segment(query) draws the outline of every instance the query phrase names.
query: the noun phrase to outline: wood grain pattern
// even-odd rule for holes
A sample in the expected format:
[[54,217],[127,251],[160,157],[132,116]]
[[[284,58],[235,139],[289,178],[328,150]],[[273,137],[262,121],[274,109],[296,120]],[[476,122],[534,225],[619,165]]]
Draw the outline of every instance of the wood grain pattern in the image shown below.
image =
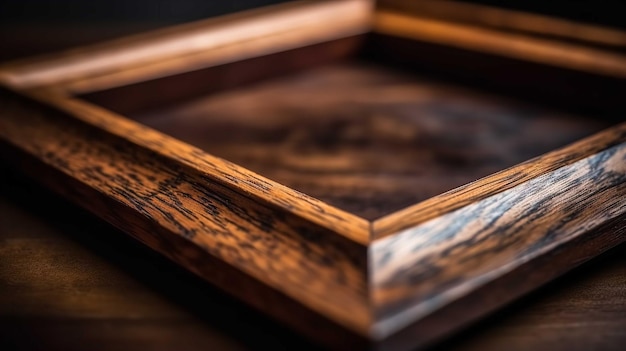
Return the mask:
[[[128,233],[180,265],[322,344],[339,349],[375,348],[401,350],[425,344],[485,314],[625,240],[626,202],[626,123],[579,142],[372,222],[373,218],[558,147],[613,123],[593,116],[585,119],[445,85],[397,71],[351,61],[244,88],[237,84],[283,71],[282,67],[264,72],[259,63],[294,57],[305,67],[347,55],[370,25],[369,1],[348,0],[339,2],[299,3],[141,36],[98,47],[3,67],[0,97],[0,156],[6,164],[22,171]],[[429,44],[506,57],[544,68],[577,72],[596,82],[612,82],[592,98],[619,119],[626,64],[623,55],[551,39],[528,39],[516,34],[379,10],[374,24],[385,34],[395,35]],[[132,116],[171,135],[162,133],[71,95],[124,85],[121,89],[93,93],[86,98],[134,98],[124,93],[173,81],[186,87],[162,99],[154,90],[143,92],[149,98],[135,106],[120,104],[121,110],[154,106],[155,111],[132,111]],[[171,107],[162,106],[188,96],[236,86],[240,88]],[[226,67],[248,67],[238,81]],[[205,85],[201,82],[219,71],[225,80]],[[270,176],[273,181],[234,163],[230,159]],[[346,39],[315,46],[309,45],[341,38]],[[403,57],[401,50],[385,53]],[[199,149],[173,137],[198,144]],[[533,78],[522,83],[537,86]],[[312,193],[313,198],[290,187]]]
[[[455,300],[473,290],[558,246],[568,242],[626,213],[626,148],[626,144],[621,144],[533,179],[523,184],[462,208],[390,237],[375,241],[371,246],[373,297],[377,323],[375,332],[383,337],[405,326],[419,315],[423,316],[441,307],[442,303]],[[621,234],[612,233],[614,241],[622,241]]]
[[[412,240],[429,241],[427,234],[411,236],[412,230],[372,242],[366,254],[366,247],[347,240],[336,241],[331,232],[322,234],[319,227],[306,228],[312,224],[299,223],[299,218],[283,218],[286,214],[278,214],[198,175],[175,162],[176,168],[170,169],[172,160],[156,154],[153,151],[132,147],[132,143],[109,132],[114,129],[117,134],[121,131],[109,124],[117,117],[108,114],[107,132],[94,128],[87,121],[76,121],[75,118],[40,106],[41,112],[32,107],[32,101],[15,105],[16,96],[8,96],[5,111],[15,111],[12,118],[3,120],[4,137],[10,142],[50,164],[46,167],[26,164],[23,158],[13,156],[13,163],[21,162],[21,167],[31,171],[31,174],[42,174],[50,165],[73,176],[78,184],[64,184],[65,177],[46,176],[48,184],[76,201],[82,202],[91,210],[135,235],[157,250],[201,275],[223,286],[252,304],[261,304],[258,300],[241,292],[241,284],[248,289],[262,290],[255,282],[241,283],[247,280],[235,272],[230,272],[230,278],[236,276],[237,288],[233,288],[227,280],[222,280],[216,276],[215,266],[221,266],[224,262],[255,277],[271,287],[276,287],[287,296],[295,296],[295,300],[319,311],[345,327],[384,343],[392,333],[401,330],[409,321],[428,319],[437,312],[427,308],[420,314],[402,318],[397,316],[411,312],[409,306],[416,301],[429,301],[419,294],[424,285],[386,292],[386,283],[401,285],[407,281],[385,281],[394,269],[393,263],[405,267],[420,267],[410,262],[422,262],[421,256],[433,252],[457,251],[445,244],[454,246],[457,242],[454,238],[477,244],[473,236],[480,234],[481,240],[489,244],[482,254],[480,245],[469,245],[467,251],[459,250],[458,256],[436,256],[446,260],[468,260],[475,263],[475,270],[468,270],[466,265],[456,264],[448,267],[462,267],[460,271],[443,272],[441,285],[430,275],[428,281],[435,284],[434,291],[442,290],[440,296],[442,303],[454,301],[460,294],[468,299],[485,282],[479,279],[477,285],[472,285],[474,273],[484,279],[485,270],[494,274],[488,277],[499,282],[506,271],[493,272],[493,265],[506,261],[515,269],[517,264],[536,261],[543,256],[541,245],[534,247],[528,243],[538,237],[531,236],[527,230],[538,227],[538,236],[542,235],[543,226],[567,217],[566,221],[558,222],[564,226],[555,234],[557,238],[568,242],[620,215],[625,208],[620,196],[623,192],[623,145],[621,144],[542,176],[534,176],[513,188],[432,220],[453,229],[447,221],[462,223],[455,216],[462,213],[479,222],[489,215],[496,215],[502,201],[522,206],[521,213],[526,209],[532,220],[522,227],[493,224],[493,235],[485,231],[476,231],[476,226],[468,225],[465,230],[453,234],[452,244],[443,239],[443,244],[429,242],[424,249],[408,256],[402,254],[407,247],[411,247]],[[360,344],[364,342],[358,336],[341,334],[340,329],[311,331],[321,322],[312,316],[305,320],[293,320],[293,315],[275,306],[284,306],[283,297],[274,297],[269,293],[261,293],[264,303],[269,299],[277,302],[269,307],[263,306],[269,312],[331,345],[341,345],[341,340],[349,340],[350,345]],[[233,252],[222,250],[228,241],[208,237],[204,233],[231,238],[232,225],[226,231],[217,231],[210,225],[212,220],[219,227],[225,218],[249,237],[250,234],[256,236],[259,229],[267,234],[260,240],[274,248],[270,252],[261,247],[258,253],[261,256],[252,256],[250,261],[242,259],[244,256],[230,256]],[[577,213],[581,217],[572,218],[572,213],[538,212],[546,217],[536,218],[534,212],[539,208],[550,209],[545,202],[545,207],[537,207],[533,201],[539,199],[525,194],[538,192],[558,203],[572,203],[580,193],[592,196],[581,199],[597,206],[582,207],[592,213]],[[602,159],[605,155],[612,154],[611,163],[613,173],[622,175],[622,178],[608,179],[615,183],[599,184],[606,192],[600,194],[577,192],[577,189],[590,189],[594,184],[581,181],[604,173],[596,173],[608,170],[599,167],[590,170],[580,166],[580,162]],[[279,281],[271,280],[274,273],[268,274],[255,265],[265,268],[269,263],[266,254],[278,249],[282,263],[293,254],[295,267],[289,265],[289,269],[274,271],[275,268],[270,265],[272,272],[281,272]],[[84,103],[71,101],[55,102],[67,111],[76,111],[79,107],[96,113],[100,111]],[[316,278],[328,274],[321,279],[319,291],[313,286],[305,288],[313,296],[299,296],[311,277],[305,272],[315,272]],[[505,240],[502,247],[494,251],[491,243],[498,244],[499,230],[511,229],[513,238],[510,242]],[[595,143],[585,142],[592,150],[601,150],[613,141],[602,134],[594,137],[600,141]],[[463,272],[466,289],[448,291],[450,281],[460,281],[453,274]],[[315,244],[307,243],[304,247],[294,243],[306,232],[329,236],[323,238],[306,235],[305,240],[315,238]],[[399,255],[396,261],[391,260],[392,266],[380,266],[376,260],[384,257],[385,264],[389,263],[388,252]],[[136,211],[153,222],[156,219],[157,227],[137,220],[132,213]],[[220,203],[209,202],[210,217],[205,217],[198,210],[206,207],[206,199],[216,199]],[[376,251],[386,246],[382,244],[390,240],[399,246],[389,252]],[[92,187],[108,194],[100,200],[102,204],[95,202]],[[609,247],[621,241],[620,236],[607,239],[606,235],[602,239]],[[123,203],[105,212],[101,209],[111,205],[107,196]],[[561,193],[564,188],[558,182],[573,182],[577,187]],[[285,247],[276,243],[278,233],[292,239],[285,242]],[[176,239],[171,233],[179,233],[194,243],[191,247],[188,242]],[[286,272],[293,268],[297,269],[292,273],[295,280],[282,280]],[[519,211],[507,212],[509,220],[518,220]],[[186,201],[204,198],[201,208]],[[111,185],[102,185],[114,172],[116,181]],[[245,241],[233,241],[237,248],[248,248]],[[512,255],[521,250],[530,254],[531,258]],[[207,250],[221,261],[204,258]],[[458,326],[457,322],[448,320],[445,328]],[[166,178],[161,181],[159,179],[145,180],[148,175]],[[103,139],[99,143],[87,142],[86,138]],[[558,180],[555,185],[545,181],[545,178]],[[250,226],[244,226],[241,217],[248,219]],[[328,270],[319,272],[318,265],[324,265]],[[126,127],[141,128],[128,121]],[[328,256],[337,260],[328,266]],[[18,125],[26,120],[31,128]],[[433,237],[445,232],[432,230]],[[194,230],[194,223],[200,222],[202,225]],[[301,247],[290,252],[286,247]],[[430,269],[432,275],[442,271]],[[327,292],[332,291],[332,299],[328,299]],[[366,262],[369,254],[370,265],[367,269]],[[509,298],[515,293],[502,293]],[[55,104],[51,97],[45,102]],[[199,270],[197,267],[206,267],[210,263],[211,267]],[[366,284],[366,273],[371,280]],[[619,153],[610,154],[619,147]],[[416,343],[425,340],[410,339]],[[327,276],[337,280],[329,282]],[[142,137],[159,134],[142,134]],[[350,316],[340,314],[350,311]],[[157,188],[150,190],[150,183]],[[373,320],[369,313],[376,313]],[[96,159],[84,159],[88,155]],[[158,206],[151,201],[160,201]],[[612,129],[612,132],[621,130],[620,128]],[[605,211],[613,208],[614,213]],[[302,253],[304,261],[298,258]],[[517,258],[511,262],[511,255]],[[37,114],[47,114],[48,118]],[[428,222],[420,228],[428,227]],[[345,299],[340,298],[345,291]],[[354,311],[362,311],[359,316]],[[118,151],[125,150],[122,156]]]
[[[505,349],[513,351],[532,350],[546,348],[553,350],[599,350],[616,351],[621,349],[626,338],[626,332],[623,327],[626,317],[626,301],[623,297],[626,293],[626,256],[623,251],[626,247],[623,243],[615,249],[576,269],[522,300],[510,306],[483,323],[476,326],[436,348],[451,350],[500,350]],[[581,263],[604,249],[594,235],[589,235],[584,242],[578,241],[543,260],[542,267],[551,268],[554,261],[567,265],[573,262]],[[530,278],[526,280],[514,278],[507,279],[511,286],[517,287],[516,282],[523,284],[530,280],[541,284],[551,278],[536,279],[542,275],[540,270],[529,268],[520,273]],[[475,306],[494,300],[505,287],[498,289],[491,289],[482,300],[463,303],[467,307],[470,302]],[[624,235],[624,220],[616,222],[602,230]],[[612,259],[620,261],[611,266],[606,266],[602,263]],[[600,287],[605,281],[606,287]]]
[[[82,350],[86,348],[163,351],[172,349],[241,351],[265,349],[322,351],[321,347],[274,322],[267,316],[214,288],[208,283],[81,208],[4,165],[0,170],[0,350]],[[298,314],[298,318],[305,318],[306,314]]]
[[626,141],[626,124],[623,123],[614,127],[568,146],[541,156],[471,183],[464,185],[415,205],[382,218],[373,223],[373,238],[381,238],[405,230],[447,213],[497,194],[525,183],[535,178],[555,171],[562,167],[596,154],[603,150],[620,144]]
[[[319,319],[306,326],[306,318],[300,324],[287,308],[294,303],[266,304],[284,294],[310,309],[318,311],[357,334],[366,334],[369,323],[369,314],[366,306],[365,249],[362,245],[294,214],[295,206],[289,210],[257,201],[252,194],[237,193],[215,179],[178,161],[137,146],[130,141],[107,133],[104,125],[99,129],[72,118],[60,111],[52,111],[5,90],[2,101],[3,115],[0,124],[3,141],[41,162],[28,163],[27,158],[9,153],[13,163],[34,174],[47,174],[43,182],[136,237],[148,245],[198,274],[270,313],[276,312],[279,319],[286,319],[313,334],[323,334]],[[232,171],[223,175],[234,183],[244,181],[250,186],[270,192],[273,185],[248,173],[246,177],[237,179]],[[324,213],[323,220],[329,221],[332,213]],[[151,133],[141,133],[140,138],[149,137]],[[308,204],[315,208],[315,200]],[[299,201],[309,201],[303,196]],[[153,145],[160,145],[157,138]]]
[[[95,100],[142,123],[290,187],[369,220],[376,219],[559,147],[611,125],[608,121],[571,116],[540,107],[478,93],[457,86],[438,83],[406,72],[364,62],[353,61],[323,67],[227,92],[210,94],[193,100],[161,105],[168,97],[161,85],[174,89],[203,84],[204,76],[178,78],[136,88],[144,89],[135,92],[125,88],[99,95]],[[375,223],[375,234],[397,230],[387,224],[391,221],[394,225],[409,224],[413,215],[403,212],[385,221]],[[446,200],[440,197],[424,205],[433,215],[442,213]],[[144,101],[144,112],[125,106],[128,95]],[[465,203],[460,189],[447,198],[459,206]],[[519,183],[540,174],[540,167],[534,172],[519,177]],[[550,159],[553,166],[563,161]],[[503,183],[493,187],[503,190]]]
[[211,179],[261,203],[266,203],[270,206],[291,213],[359,244],[366,244],[369,239],[369,222],[347,212],[340,210],[312,197],[284,186],[228,161],[210,155],[197,148],[125,118],[78,99],[69,99],[35,91],[33,97],[62,111],[93,128],[99,129],[139,147],[138,149],[145,150],[172,160],[180,165],[204,174]]
[[[321,350],[262,315],[223,294],[110,226],[18,174],[3,168],[0,177],[0,346],[3,350],[83,350],[87,344],[109,349],[140,349],[148,351],[183,349],[190,351],[216,349],[225,351],[264,350]],[[561,278],[483,322],[437,346],[438,350],[461,351],[499,351],[503,349],[522,351],[547,347],[556,351],[587,350],[619,351],[625,339],[626,307],[626,246],[622,246]],[[535,277],[539,270],[528,272],[528,277]]]
[[371,0],[345,0],[341,1],[298,1],[192,23],[116,40],[94,46],[71,50],[64,54],[21,61],[0,67],[0,80],[15,87],[32,88],[46,85],[63,84],[63,90],[81,93],[132,83],[169,74],[179,73],[282,51],[293,48],[360,34],[370,29]]
[[376,13],[374,21],[374,31],[379,33],[407,38],[432,43],[481,52],[559,67],[564,67],[574,70],[615,77],[626,78],[626,55],[585,46],[567,43],[555,40],[539,38],[530,38],[523,35],[512,33],[504,33],[496,30],[469,25],[415,16],[410,14],[385,10],[381,10]]
[[[455,300],[450,301],[439,309],[379,342],[377,345],[380,350],[405,350],[425,347],[470,323],[492,311],[526,294],[537,286],[545,284],[576,266],[583,263],[622,242],[626,231],[626,215],[612,219],[575,239],[564,242],[545,251],[539,256],[520,264],[515,268],[501,275],[497,279],[485,282],[474,290]],[[546,346],[540,339],[550,340],[556,336],[548,330],[541,330],[541,324],[551,329],[556,326],[549,322],[549,317],[542,316],[543,322],[533,321],[538,328],[531,335],[533,342],[519,342],[520,338],[508,340],[514,344],[505,346],[501,344],[500,348],[532,348],[539,342],[541,348]],[[620,342],[606,342],[609,340],[599,340],[594,336],[588,335],[586,342],[572,343],[564,347],[583,350],[588,348],[605,347],[609,349],[619,349]],[[619,301],[614,307],[619,311],[623,311],[623,304]],[[614,335],[619,341],[624,333],[613,331]],[[568,328],[570,334],[572,325],[580,323],[581,319],[574,319],[578,322],[569,323]],[[602,333],[611,331],[612,327],[608,324]],[[479,346],[489,348],[488,344]],[[620,315],[624,312],[616,312]]]

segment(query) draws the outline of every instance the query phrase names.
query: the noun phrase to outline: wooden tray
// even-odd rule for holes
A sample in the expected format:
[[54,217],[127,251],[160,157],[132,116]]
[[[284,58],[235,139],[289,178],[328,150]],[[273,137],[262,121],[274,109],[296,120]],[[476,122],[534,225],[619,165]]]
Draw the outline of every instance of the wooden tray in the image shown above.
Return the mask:
[[0,154],[3,160],[90,210],[171,259],[318,342],[336,349],[407,349],[427,345],[625,240],[626,224],[626,126],[623,121],[626,33],[538,16],[457,3],[384,1],[375,10],[369,1],[347,0],[291,3],[162,30],[60,54],[9,64],[1,68]]

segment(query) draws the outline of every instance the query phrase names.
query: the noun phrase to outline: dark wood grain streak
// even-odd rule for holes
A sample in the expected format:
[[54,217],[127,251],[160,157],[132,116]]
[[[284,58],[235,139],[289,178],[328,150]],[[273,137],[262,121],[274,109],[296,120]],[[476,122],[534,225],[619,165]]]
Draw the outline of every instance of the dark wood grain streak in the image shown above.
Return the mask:
[[[84,206],[180,264],[254,305],[308,333],[325,335],[324,330],[351,330],[354,335],[366,334],[370,319],[367,306],[366,266],[365,248],[359,244],[280,208],[269,206],[232,190],[211,178],[176,161],[137,146],[127,140],[115,136],[56,111],[5,91],[3,95],[0,133],[4,142],[42,162],[38,166],[11,152],[4,155],[15,165],[34,175],[47,174],[42,179],[47,185]],[[296,311],[312,310],[333,320],[318,317],[312,324],[298,322],[299,317],[291,312]],[[330,324],[339,323],[343,328],[323,327],[323,320]],[[297,303],[305,306],[290,311]]]
[[52,105],[88,125],[103,130],[143,149],[172,160],[191,170],[205,175],[215,181],[246,196],[253,198],[257,201],[293,214],[355,242],[361,244],[367,244],[370,236],[370,225],[367,221],[357,216],[329,205],[317,199],[282,185],[228,161],[211,155],[197,148],[125,118],[78,99],[66,98],[36,91],[31,93],[35,98]]
[[[28,178],[22,172],[0,165],[0,287],[0,349],[4,351],[24,350],[71,351],[92,348],[111,350],[205,350],[238,351],[267,349],[320,351],[324,349],[307,341],[292,330],[273,322],[267,314],[256,311],[175,264],[165,257],[75,205]],[[326,323],[307,318],[307,314],[295,306],[285,305],[289,314],[321,328]],[[250,286],[247,291],[268,306],[274,303],[263,290]],[[358,344],[348,342],[348,335],[337,334],[345,349],[356,348]],[[243,278],[221,269],[217,274],[231,279]]]
[[[623,250],[626,233],[626,213],[609,220],[586,234],[555,246],[536,259],[524,262],[514,269],[468,293],[379,342],[374,349],[383,350],[412,350],[428,347],[473,322],[515,300],[573,268],[622,243],[617,250],[618,256]],[[546,348],[564,350],[587,350],[591,349],[620,350],[626,334],[619,326],[623,322],[626,303],[624,296],[624,275],[618,272],[611,281],[608,295],[618,296],[616,300],[592,294],[585,310],[589,311],[595,308],[611,312],[612,318],[608,316],[595,320],[598,329],[588,334],[590,319],[586,316],[576,315],[570,308],[580,302],[575,299],[566,299],[562,301],[552,301],[540,311],[535,311],[532,317],[521,318],[526,327],[511,333],[511,325],[504,325],[500,335],[491,340],[480,339],[480,328],[468,329],[464,338],[451,341],[453,350],[483,350],[487,349],[500,350],[504,349],[525,350]],[[572,285],[578,274],[574,271],[557,283]],[[451,343],[444,344],[433,349],[448,349]],[[522,303],[519,307],[528,312],[528,306]],[[610,321],[615,321],[615,328]],[[468,338],[474,343],[467,343]]]
[[[172,264],[157,253],[136,243],[127,236],[27,179],[20,172],[2,169],[0,187],[0,350],[84,350],[85,345],[96,345],[103,349],[127,349],[153,351],[177,349],[234,351],[274,349],[320,351],[290,331],[283,328]],[[620,351],[625,339],[626,307],[626,244],[572,272],[517,303],[437,346],[436,350],[481,351],[548,349],[557,351],[588,350]],[[448,315],[437,314],[454,320],[459,317],[452,311],[466,311],[494,301],[500,291],[526,283],[515,274],[498,288],[480,289],[487,292],[474,302],[454,303]],[[571,263],[574,251],[591,258],[606,244],[595,235],[583,236],[587,245],[576,241],[561,251]],[[407,343],[425,339],[420,335],[433,335],[432,327],[445,324],[445,317],[436,323],[430,318],[407,334]],[[518,274],[533,280],[555,267],[556,255],[548,255],[542,264],[545,269],[529,269]],[[611,230],[618,232],[626,227],[616,222]],[[384,347],[395,349],[390,340]],[[356,344],[343,348],[357,350]]]
[[[209,88],[213,85],[204,73],[174,76],[132,87],[115,89],[91,95],[87,98],[128,116],[144,124],[311,196],[366,219],[373,220],[565,145],[609,126],[611,122],[572,115],[492,94],[482,94],[462,86],[442,82],[367,61],[347,60],[232,89],[202,95],[202,87]],[[168,90],[184,90],[194,85],[198,94],[190,94],[189,99],[168,105]],[[146,112],[122,106],[128,101],[140,100],[150,107]],[[226,77],[241,73],[228,67],[215,67],[216,77]]]
[[[553,114],[552,110],[491,98],[469,91],[444,88],[401,71],[361,66],[356,60],[287,77],[283,82],[269,82],[211,96],[205,101],[164,109],[160,102],[168,103],[300,67],[306,67],[354,52],[354,38],[371,28],[370,0],[349,0],[326,2],[301,2],[191,25],[54,56],[0,67],[0,83],[10,88],[0,90],[0,157],[9,167],[19,169],[196,274],[322,344],[338,349],[380,348],[401,350],[426,344],[487,313],[624,240],[626,213],[626,123],[587,139],[418,204],[374,222],[369,220],[507,167],[611,125],[597,117],[608,116],[623,122],[626,56],[583,45],[586,40],[563,43],[551,38],[529,38],[519,34],[384,10],[375,12],[369,47],[428,71],[427,61],[442,70],[463,65],[473,80],[505,80],[505,86],[525,90],[557,90],[561,86],[570,86],[557,99],[585,98],[569,104],[575,115]],[[125,93],[146,94],[137,106],[161,110],[131,116],[151,126],[166,125],[162,133],[72,95],[123,86],[103,93],[113,99],[135,99]],[[259,72],[277,57],[300,62]],[[579,105],[605,112],[580,118]],[[163,100],[146,86],[168,87]],[[498,75],[519,66],[518,80]],[[436,55],[448,49],[455,53],[476,53],[483,56]],[[464,60],[468,57],[496,57],[505,61]],[[203,83],[219,72],[224,80]],[[238,68],[245,68],[244,77],[233,78]],[[494,62],[515,62],[511,65],[492,67]],[[317,46],[309,45],[342,38],[350,38]],[[117,101],[122,110],[137,107]],[[263,56],[296,48],[285,55]],[[176,117],[189,125],[178,129]],[[484,70],[477,75],[473,67],[478,63]],[[574,82],[563,77],[583,77]],[[273,179],[254,173],[258,169]],[[441,65],[445,57],[452,66]]]
[[[227,262],[221,258],[207,253],[207,249],[164,230],[153,223],[144,223],[136,216],[123,214],[129,209],[105,196],[97,196],[92,193],[93,189],[83,184],[68,181],[67,175],[54,171],[37,159],[9,146],[0,141],[2,159],[12,166],[19,164],[20,171],[31,177],[36,178],[43,185],[93,213],[138,240],[149,248],[251,307],[286,326],[289,333],[295,332],[307,338],[316,345],[333,350],[366,349],[370,344],[369,339],[359,332],[339,322],[332,315],[307,306],[299,296],[292,296]],[[91,328],[109,328],[111,323],[117,325],[128,324],[127,328],[121,328],[131,344],[137,342],[137,333],[143,329],[154,332],[153,326],[136,326],[118,319],[102,322],[89,323],[82,319],[75,323],[92,333],[96,332]],[[160,336],[166,338],[168,333],[175,333],[169,337],[182,345],[186,344],[178,339],[182,336],[175,332],[182,327],[178,321],[165,328],[159,320],[153,321]],[[311,267],[316,264],[298,262],[305,268],[312,268],[305,289],[316,288],[315,279],[327,279]],[[97,344],[114,342],[112,338],[102,334],[82,335],[77,340],[95,338]],[[62,330],[73,327],[72,322],[67,322],[65,317],[63,321],[54,323],[54,329]],[[19,331],[22,320],[0,319],[0,324],[6,321]],[[212,253],[218,250],[227,250],[226,254],[237,256],[236,251],[219,245]],[[26,327],[29,332],[36,332],[38,324]],[[350,308],[350,313],[357,313],[353,306],[344,305],[340,308]],[[235,257],[240,263],[245,263],[247,257]],[[324,265],[331,265],[330,259],[323,257]],[[207,301],[197,298],[196,303],[205,305]],[[271,260],[280,264],[280,258],[273,256]],[[92,235],[91,230],[85,230],[81,235]],[[250,250],[250,245],[242,244],[243,250]],[[333,291],[333,287],[327,286],[322,291]],[[279,246],[265,240],[265,244],[275,247]],[[340,276],[351,275],[344,269]],[[271,273],[276,277],[280,277],[275,270]],[[127,294],[123,287],[118,293]],[[190,297],[200,291],[189,292]],[[199,340],[187,340],[192,344]],[[357,296],[353,302],[360,303]],[[38,179],[45,174],[45,180]],[[301,245],[304,250],[308,250],[305,245]],[[12,154],[5,157],[4,152]],[[78,309],[85,306],[73,306]],[[282,252],[287,259],[292,259]],[[291,276],[300,274],[294,272]]]
[[562,148],[471,183],[464,185],[378,220],[373,223],[373,237],[380,238],[391,235],[415,226],[442,215],[520,185],[537,177],[554,171],[564,166],[578,161],[626,141],[626,122]]
[[[555,248],[576,239],[626,213],[626,144],[622,143],[571,164],[539,176],[522,184],[389,237],[374,241],[371,246],[372,284],[372,298],[375,310],[376,325],[374,331],[379,337],[384,337],[408,325],[411,321],[424,317],[451,302],[527,263],[536,260]],[[606,240],[615,244],[624,241],[625,237],[617,232],[609,234]]]

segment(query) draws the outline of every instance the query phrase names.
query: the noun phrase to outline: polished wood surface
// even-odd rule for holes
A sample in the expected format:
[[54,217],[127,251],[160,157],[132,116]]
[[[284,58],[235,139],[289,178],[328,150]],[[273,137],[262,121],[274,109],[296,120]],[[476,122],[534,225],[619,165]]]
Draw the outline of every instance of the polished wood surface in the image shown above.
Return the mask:
[[316,43],[360,34],[368,31],[371,25],[372,0],[310,1],[291,2],[166,28],[110,41],[105,43],[69,50],[63,53],[27,59],[0,66],[0,79],[15,87],[28,88],[63,83],[64,90],[74,93],[83,93],[136,82],[169,74],[173,74],[269,54]]
[[[263,62],[263,55],[273,54],[272,62],[301,51],[314,53],[312,63],[321,63],[350,53],[370,25],[367,1],[348,0],[341,2],[305,3],[250,14],[172,30],[161,43],[155,35],[5,66],[2,70],[0,156],[9,168],[19,170],[136,238],[188,270],[316,341],[331,348],[401,350],[428,345],[624,241],[626,203],[623,198],[626,170],[623,163],[626,124],[618,124],[601,133],[456,190],[427,217],[419,204],[372,223],[380,214],[362,214],[342,209],[163,133],[73,95],[117,86],[142,90],[144,83],[167,82],[202,68],[202,73]],[[470,162],[486,174],[559,146],[606,126],[599,115],[589,114],[587,120],[508,100],[454,89],[380,67],[362,66],[353,62],[322,67],[283,78],[283,83],[261,83],[214,95],[231,103],[217,114],[220,129],[238,137],[239,156],[256,161],[251,144],[275,143],[274,135],[288,136],[288,155],[280,153],[285,145],[266,150],[300,167],[304,158],[331,168],[340,179],[352,165],[365,166],[366,174],[392,168],[394,176],[418,164],[437,171],[434,183],[448,181],[441,174],[473,172]],[[417,16],[390,22],[384,11],[377,13],[385,18],[384,34],[440,45],[474,51],[489,56],[508,56],[534,69],[574,71],[612,84],[605,109],[611,109],[623,86],[623,57],[595,48],[591,51],[569,44],[551,48],[545,42],[506,43],[512,36],[445,26],[446,36],[421,37],[424,22],[414,27]],[[144,122],[158,120],[157,109],[195,122],[184,134],[194,136],[207,105],[203,98],[197,106],[192,102],[173,107],[155,106],[153,112],[127,113]],[[326,17],[322,24],[306,14],[310,7],[317,14],[350,15],[352,7],[360,9],[342,28]],[[561,134],[544,134],[534,121],[556,125]],[[213,133],[217,147],[229,146],[230,138]],[[372,151],[382,147],[393,163]],[[270,122],[268,126],[249,117],[253,113]],[[383,52],[389,58],[403,57],[400,51]],[[600,53],[598,62],[589,61],[588,53]],[[346,158],[338,164],[329,151]],[[260,23],[264,29],[258,33],[249,30]],[[518,132],[532,141],[512,138]],[[157,90],[147,91],[161,102]],[[489,157],[467,156],[474,153],[483,153]],[[387,202],[395,197],[376,196]],[[300,27],[295,19],[307,20]],[[501,155],[495,152],[509,144]]]
[[282,350],[298,349],[315,350],[319,349],[263,315],[220,291],[91,214],[8,169],[2,167],[0,190],[0,350],[83,350],[87,349],[128,350],[138,349],[151,350],[253,350],[267,348]]
[[549,38],[536,37],[464,23],[421,16],[419,9],[412,13],[400,9],[392,10],[383,9],[376,12],[374,19],[374,31],[383,34],[397,36],[430,43],[435,43],[457,48],[465,49],[533,62],[585,72],[590,72],[596,74],[626,78],[626,55],[618,51],[606,50],[599,49],[591,45],[582,45]]
[[476,314],[506,302],[528,291],[530,286],[540,284],[570,268],[572,264],[579,263],[622,242],[626,231],[626,212],[623,196],[626,192],[626,144],[621,144],[512,188],[393,235],[377,240],[371,245],[372,279],[372,298],[374,302],[376,321],[373,331],[402,341],[389,341],[400,349],[402,343],[416,347],[418,340],[448,333],[455,327],[445,320],[471,321]]
[[[106,223],[18,174],[3,168],[0,185],[0,345],[3,350],[82,350],[86,348],[162,350],[260,350],[269,348],[279,350],[320,350],[316,346],[209,285],[136,242]],[[500,350],[522,351],[543,349],[558,350],[620,350],[626,338],[626,249],[623,245],[560,278],[455,337],[434,346],[433,350],[483,351]]]
[[[348,62],[324,66],[228,91],[168,105],[163,104],[168,91],[155,86],[145,86],[143,93],[122,88],[118,95],[111,91],[103,106],[122,112],[133,110],[122,106],[130,95],[148,101],[140,111],[124,114],[144,124],[196,146],[209,153],[241,165],[266,177],[364,218],[373,220],[555,149],[611,126],[611,122],[570,115],[513,100],[476,92],[464,87],[440,83],[406,72],[367,62]],[[170,82],[170,89],[185,89],[202,80],[203,76]],[[458,203],[460,192],[455,192],[450,198]],[[447,212],[437,205],[437,213]],[[431,203],[421,207],[434,207]]]
[[[60,100],[66,111],[4,91],[0,103],[3,107],[3,117],[0,122],[3,139],[2,156],[5,161],[34,177],[45,176],[40,179],[47,186],[78,203],[171,259],[249,303],[322,342],[340,347],[367,333],[371,319],[367,305],[366,248],[359,240],[368,240],[366,221],[275,183],[231,163],[216,158],[169,138],[126,120],[99,111],[79,102]],[[91,122],[75,119],[67,111],[78,111]]]

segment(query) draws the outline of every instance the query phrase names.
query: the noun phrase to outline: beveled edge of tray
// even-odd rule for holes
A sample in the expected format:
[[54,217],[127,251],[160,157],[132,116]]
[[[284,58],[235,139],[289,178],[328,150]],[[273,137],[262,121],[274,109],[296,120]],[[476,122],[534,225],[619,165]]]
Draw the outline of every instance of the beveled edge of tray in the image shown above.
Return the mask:
[[[324,203],[104,109],[71,96],[76,94],[303,46],[363,33],[372,27],[371,1],[350,0],[330,2],[297,2],[163,30],[42,59],[29,60],[0,67],[0,79],[5,87],[0,92],[0,154],[6,161],[88,209],[183,266],[247,302],[325,344],[337,348],[357,346],[402,349],[422,345],[445,334],[536,287],[580,263],[624,241],[626,178],[626,124],[621,124],[580,141],[371,222]],[[199,47],[184,46],[162,57],[136,55],[138,42],[149,53],[160,52],[160,37],[172,37],[172,42],[233,32],[245,34],[216,46],[202,39]],[[249,24],[278,23],[262,35],[245,30]],[[112,50],[123,58],[112,63],[101,58]],[[331,19],[319,22],[319,14],[332,14]],[[341,25],[332,27],[338,17],[347,19]],[[315,13],[317,20],[306,21],[308,14]],[[298,21],[284,20],[295,15]]]

